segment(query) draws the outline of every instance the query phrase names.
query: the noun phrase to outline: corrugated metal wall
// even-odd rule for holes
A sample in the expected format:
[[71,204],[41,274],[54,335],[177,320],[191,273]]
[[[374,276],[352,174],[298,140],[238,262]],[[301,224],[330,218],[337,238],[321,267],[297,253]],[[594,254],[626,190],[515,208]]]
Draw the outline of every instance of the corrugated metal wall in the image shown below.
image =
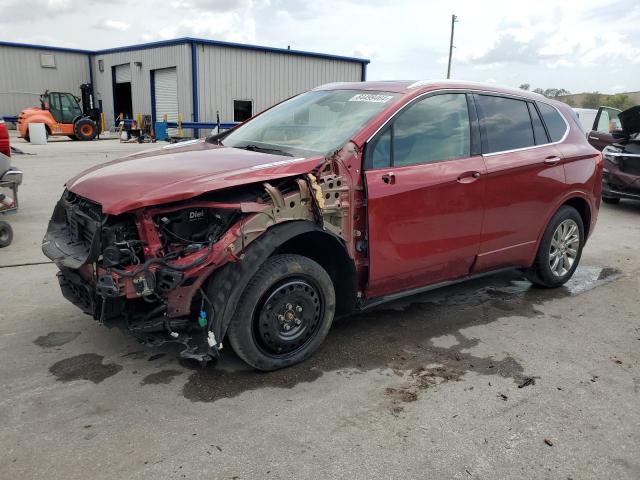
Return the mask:
[[291,96],[323,84],[338,81],[361,81],[362,65],[357,62],[319,58],[282,53],[257,51],[201,44],[197,46],[198,56],[199,112],[200,121],[215,122],[217,109],[222,122],[233,122],[233,100],[253,100],[253,115]]
[[[24,108],[39,105],[39,94],[46,90],[68,92],[80,96],[80,84],[89,82],[88,54],[44,50],[0,45],[0,117],[17,115]],[[41,68],[41,54],[51,55],[55,57],[56,68]]]
[[[184,44],[163,47],[112,53],[98,54],[92,56],[93,72],[96,100],[102,100],[106,126],[110,128],[117,113],[113,111],[112,67],[127,63],[131,63],[132,102],[134,117],[138,112],[144,115],[151,115],[151,93],[150,74],[151,70],[173,67],[177,68],[178,92],[178,100],[180,112],[183,116],[183,121],[192,121],[191,48],[189,44]],[[103,60],[104,72],[99,72],[99,60]],[[136,66],[134,62],[141,62],[141,67]]]

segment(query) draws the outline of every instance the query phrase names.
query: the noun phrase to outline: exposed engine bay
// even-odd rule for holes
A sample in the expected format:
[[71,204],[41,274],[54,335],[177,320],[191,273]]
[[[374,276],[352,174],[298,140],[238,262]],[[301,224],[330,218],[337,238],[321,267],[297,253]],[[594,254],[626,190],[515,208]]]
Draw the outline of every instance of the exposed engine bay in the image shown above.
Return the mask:
[[234,281],[226,280],[228,293],[216,289],[215,278],[231,275],[225,265],[251,263],[244,257],[248,247],[275,224],[302,220],[319,226],[342,241],[350,238],[354,230],[347,212],[354,203],[340,155],[355,155],[355,145],[349,144],[312,174],[250,184],[169,204],[142,208],[117,215],[103,214],[100,205],[67,190],[57,204],[43,243],[43,252],[59,266],[58,279],[65,297],[101,323],[122,328],[142,342],[155,345],[175,340],[186,345],[181,356],[205,362],[218,356],[229,318],[225,297],[231,297]]

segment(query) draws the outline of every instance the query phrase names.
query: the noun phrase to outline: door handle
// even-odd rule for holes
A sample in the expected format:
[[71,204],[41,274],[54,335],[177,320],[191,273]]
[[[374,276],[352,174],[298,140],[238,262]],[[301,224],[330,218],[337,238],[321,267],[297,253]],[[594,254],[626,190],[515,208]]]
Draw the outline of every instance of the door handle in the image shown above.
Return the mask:
[[554,165],[561,161],[561,158],[557,156],[549,156],[551,157],[547,157],[544,161],[545,164],[550,165]]
[[381,176],[384,183],[389,184],[395,184],[395,180],[396,178],[394,173],[393,172],[389,172]]
[[474,171],[470,172],[466,172],[460,175],[456,180],[460,183],[471,183],[480,178],[481,177],[481,173],[477,171]]
[[590,136],[587,138],[595,140],[600,140],[600,138],[596,136],[592,135],[588,135]]

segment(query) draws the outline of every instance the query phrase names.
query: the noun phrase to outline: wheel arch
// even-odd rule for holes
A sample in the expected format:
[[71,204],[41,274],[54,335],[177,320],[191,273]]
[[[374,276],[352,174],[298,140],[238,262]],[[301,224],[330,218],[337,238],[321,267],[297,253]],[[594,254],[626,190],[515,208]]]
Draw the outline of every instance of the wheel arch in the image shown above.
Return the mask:
[[336,296],[336,316],[346,315],[353,311],[355,305],[357,288],[355,264],[352,258],[348,255],[347,250],[342,241],[332,234],[320,229],[314,229],[291,238],[275,250],[272,254],[281,254],[288,253],[301,255],[311,259],[323,267],[329,275],[333,283]]
[[558,209],[565,205],[570,206],[577,210],[581,217],[583,224],[584,229],[585,239],[590,235],[591,231],[591,218],[592,220],[591,208],[589,204],[585,198],[578,196],[574,196],[565,200],[561,206]]

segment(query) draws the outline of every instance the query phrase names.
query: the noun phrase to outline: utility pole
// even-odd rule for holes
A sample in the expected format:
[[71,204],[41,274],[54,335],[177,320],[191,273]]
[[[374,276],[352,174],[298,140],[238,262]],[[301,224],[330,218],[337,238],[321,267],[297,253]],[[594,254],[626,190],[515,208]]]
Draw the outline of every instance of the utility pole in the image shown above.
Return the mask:
[[451,66],[452,58],[453,47],[454,33],[455,22],[457,21],[457,17],[454,13],[452,16],[451,23],[451,31],[450,42],[449,55],[447,73],[447,79],[450,79]]

